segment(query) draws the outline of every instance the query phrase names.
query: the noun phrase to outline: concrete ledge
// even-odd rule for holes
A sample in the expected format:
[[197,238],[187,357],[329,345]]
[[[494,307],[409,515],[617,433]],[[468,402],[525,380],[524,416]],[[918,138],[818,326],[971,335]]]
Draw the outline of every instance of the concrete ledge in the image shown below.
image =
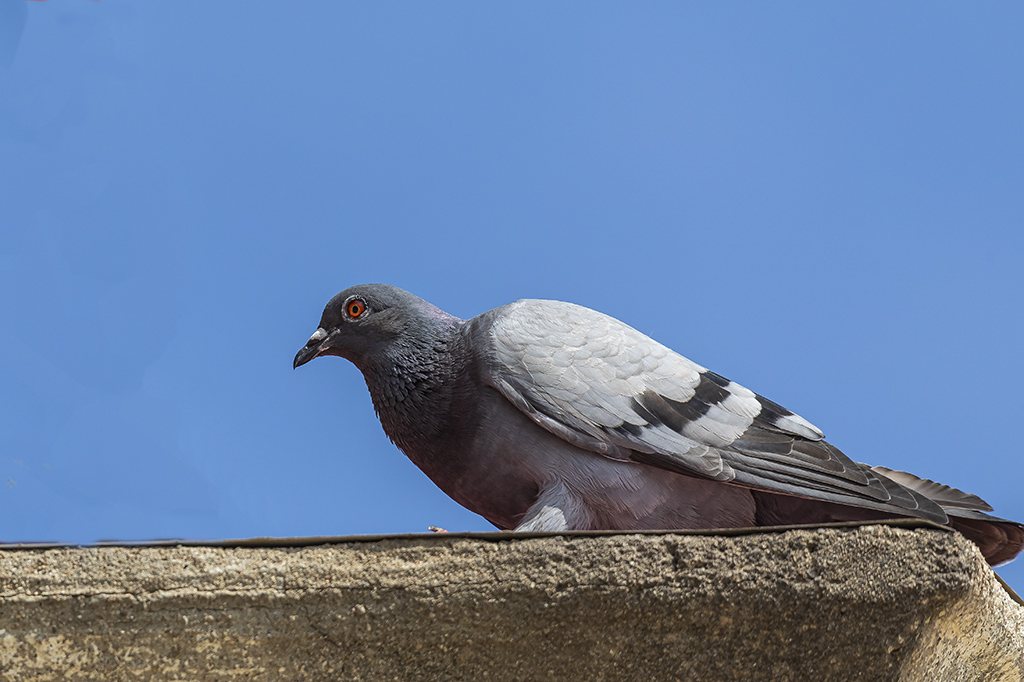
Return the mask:
[[728,536],[683,534],[579,535],[518,538],[505,535],[412,537],[308,546],[123,546],[0,550],[0,680],[195,680],[670,680],[955,680],[1018,681],[1024,679],[1024,609],[1012,600],[972,545],[954,532],[875,525]]

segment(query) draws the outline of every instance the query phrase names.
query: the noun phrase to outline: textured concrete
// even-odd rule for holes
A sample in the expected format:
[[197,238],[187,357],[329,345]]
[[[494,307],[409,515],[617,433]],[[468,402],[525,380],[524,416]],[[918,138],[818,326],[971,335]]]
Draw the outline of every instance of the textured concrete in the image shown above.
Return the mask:
[[11,549],[0,551],[0,680],[670,680],[957,680],[1014,681],[1024,679],[1024,609],[1000,586],[973,546],[954,532],[875,525],[728,536],[667,534],[533,537],[485,536],[428,536],[291,547],[162,546]]

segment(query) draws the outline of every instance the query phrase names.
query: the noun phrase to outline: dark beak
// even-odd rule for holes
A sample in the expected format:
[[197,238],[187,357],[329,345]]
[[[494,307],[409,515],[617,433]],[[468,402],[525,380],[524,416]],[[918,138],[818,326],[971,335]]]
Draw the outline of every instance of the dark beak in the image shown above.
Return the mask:
[[327,331],[321,327],[317,329],[306,344],[296,355],[293,362],[293,369],[305,364],[311,360],[319,356],[325,348],[329,335]]

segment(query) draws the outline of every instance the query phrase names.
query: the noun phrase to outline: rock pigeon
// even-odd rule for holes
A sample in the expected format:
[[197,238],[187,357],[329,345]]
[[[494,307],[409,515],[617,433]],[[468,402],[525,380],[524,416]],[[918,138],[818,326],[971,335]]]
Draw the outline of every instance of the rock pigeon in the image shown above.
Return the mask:
[[903,472],[854,462],[824,439],[822,432],[797,414],[699,365],[612,317],[574,304],[550,300],[520,300],[463,321],[404,290],[381,283],[348,288],[328,301],[318,328],[294,358],[295,369],[321,355],[337,355],[354,363],[364,376],[376,412],[387,435],[444,493],[501,529],[532,531],[730,528],[915,517],[954,527],[975,543],[992,565],[1010,560],[1024,547],[1024,525],[984,514],[992,508],[977,496]]

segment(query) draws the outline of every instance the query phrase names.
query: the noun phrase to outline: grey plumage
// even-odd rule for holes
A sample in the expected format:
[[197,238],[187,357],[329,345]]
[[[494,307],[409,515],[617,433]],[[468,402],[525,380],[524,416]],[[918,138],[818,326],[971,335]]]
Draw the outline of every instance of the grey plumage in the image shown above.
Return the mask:
[[804,418],[693,362],[612,317],[570,303],[523,299],[463,321],[394,286],[376,284],[351,287],[327,303],[318,329],[294,359],[295,368],[322,354],[348,358],[362,371],[385,432],[444,492],[502,529],[535,530],[741,527],[909,516],[952,525],[976,542],[992,564],[1010,559],[1024,546],[1024,527],[983,513],[991,508],[977,497],[906,473],[852,462]]

